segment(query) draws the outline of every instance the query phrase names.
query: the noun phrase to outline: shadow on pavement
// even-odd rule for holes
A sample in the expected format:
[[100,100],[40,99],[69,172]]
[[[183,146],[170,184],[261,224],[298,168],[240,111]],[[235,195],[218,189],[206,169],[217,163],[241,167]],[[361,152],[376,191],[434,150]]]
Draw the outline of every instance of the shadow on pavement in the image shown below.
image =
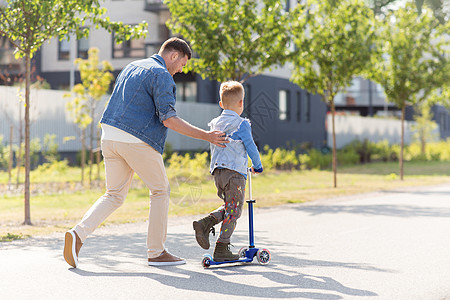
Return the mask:
[[[258,239],[258,243],[270,249],[273,255],[271,264],[264,266],[259,265],[255,259],[253,263],[244,265],[238,264],[202,269],[199,264],[205,251],[196,245],[194,237],[183,234],[168,234],[167,245],[171,252],[188,259],[188,264],[195,264],[191,258],[198,258],[198,266],[201,271],[186,269],[182,266],[148,267],[148,271],[142,272],[143,265],[146,265],[146,257],[145,234],[141,233],[126,235],[92,236],[89,242],[84,245],[80,253],[80,264],[78,269],[70,269],[73,273],[83,276],[106,277],[143,277],[179,289],[205,292],[222,295],[237,295],[245,297],[280,298],[337,299],[343,298],[335,293],[354,296],[377,296],[375,292],[347,287],[330,277],[310,275],[292,269],[300,270],[301,267],[320,267],[349,268],[380,272],[392,272],[364,264],[300,259],[282,251],[282,249],[292,249],[292,245],[262,239]],[[228,276],[252,276],[264,278],[263,283],[255,282],[251,285],[234,282],[226,278]],[[129,263],[141,262],[136,272],[124,271],[122,266],[123,258],[127,258]],[[111,271],[104,272],[83,270],[83,262],[106,268]],[[236,245],[247,245],[247,234],[240,234],[236,233],[233,237]],[[312,289],[318,291],[301,291],[301,289]],[[270,282],[268,287],[266,281]]]
[[222,279],[225,274],[220,274],[220,271],[211,271],[207,270],[200,272],[189,270],[185,270],[178,267],[165,267],[166,271],[170,269],[175,275],[162,274],[147,272],[144,273],[96,272],[85,271],[81,269],[70,269],[75,273],[82,276],[123,277],[144,277],[175,288],[223,295],[232,295],[246,297],[279,298],[297,298],[320,299],[342,299],[341,295],[321,292],[309,292],[289,291],[293,289],[315,289],[323,291],[327,291],[338,292],[346,295],[359,296],[377,296],[377,294],[366,290],[353,289],[345,286],[329,277],[315,276],[299,273],[288,275],[272,271],[276,267],[271,267],[269,272],[265,266],[265,271],[256,270],[257,266],[237,266],[233,267],[233,273],[227,275],[260,275],[274,282],[282,284],[282,286],[270,287],[259,286],[258,281],[251,285],[227,281]]

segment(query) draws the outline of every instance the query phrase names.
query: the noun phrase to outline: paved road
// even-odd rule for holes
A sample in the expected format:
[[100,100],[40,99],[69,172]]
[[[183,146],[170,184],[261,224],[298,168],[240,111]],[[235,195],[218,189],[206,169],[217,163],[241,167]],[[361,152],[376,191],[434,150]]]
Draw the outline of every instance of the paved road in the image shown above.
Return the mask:
[[[298,205],[255,210],[256,246],[268,248],[273,255],[270,265],[262,266],[255,262],[251,264],[203,269],[199,263],[204,251],[196,245],[191,226],[194,217],[171,219],[167,245],[170,251],[187,258],[187,265],[157,268],[146,266],[145,223],[131,224],[101,228],[82,246],[79,269],[69,269],[62,257],[63,234],[0,244],[0,299],[256,299],[292,298],[303,299],[450,299],[450,185],[412,190],[376,193]],[[233,241],[237,249],[247,243],[247,219],[245,211],[239,224]]]

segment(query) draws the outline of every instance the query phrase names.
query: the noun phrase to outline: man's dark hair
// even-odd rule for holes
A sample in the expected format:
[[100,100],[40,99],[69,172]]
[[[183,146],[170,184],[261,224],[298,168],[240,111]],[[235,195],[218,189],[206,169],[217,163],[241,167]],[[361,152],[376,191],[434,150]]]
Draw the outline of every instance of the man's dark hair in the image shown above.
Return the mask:
[[163,53],[167,51],[177,51],[184,54],[183,55],[188,55],[188,59],[190,59],[192,55],[192,52],[190,47],[187,43],[187,42],[181,39],[176,37],[172,37],[164,42],[160,49],[159,53]]

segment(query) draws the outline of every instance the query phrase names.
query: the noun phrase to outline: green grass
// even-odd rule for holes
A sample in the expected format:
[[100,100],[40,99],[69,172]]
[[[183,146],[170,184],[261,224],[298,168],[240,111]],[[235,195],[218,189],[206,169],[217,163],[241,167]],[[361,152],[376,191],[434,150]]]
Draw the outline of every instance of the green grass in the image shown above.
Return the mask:
[[24,238],[24,236],[20,234],[13,234],[7,233],[6,235],[2,236],[0,236],[0,242],[8,242],[16,240],[19,240]]
[[[398,163],[378,163],[338,168],[338,188],[332,188],[333,175],[331,171],[316,170],[284,172],[278,171],[267,172],[253,177],[253,198],[257,200],[257,206],[259,207],[311,201],[322,198],[328,198],[380,190],[387,190],[412,186],[440,184],[446,182],[450,182],[450,162],[405,162],[405,179],[401,182],[397,176],[398,170]],[[29,236],[67,230],[77,223],[89,208],[102,194],[102,190],[87,190],[83,192],[62,191],[58,194],[33,196],[31,200],[31,220],[35,226],[24,226],[20,225],[23,221],[23,196],[7,196],[3,195],[0,199],[0,233],[1,241],[11,240],[2,237],[9,236]],[[169,211],[170,216],[204,214],[221,205],[221,201],[217,196],[212,176],[204,182],[182,182],[182,180],[171,182],[171,197]],[[108,218],[105,224],[121,223],[145,221],[148,217],[148,190],[144,188],[132,188],[124,204]],[[61,175],[58,180],[66,180]]]

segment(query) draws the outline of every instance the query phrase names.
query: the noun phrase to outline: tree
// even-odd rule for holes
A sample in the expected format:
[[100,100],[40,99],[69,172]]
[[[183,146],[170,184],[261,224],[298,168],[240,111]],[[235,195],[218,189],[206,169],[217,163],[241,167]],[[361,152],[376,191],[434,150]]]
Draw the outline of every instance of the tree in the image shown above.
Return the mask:
[[429,8],[432,10],[434,16],[441,24],[445,24],[448,20],[450,16],[450,10],[448,9],[446,10],[444,6],[444,0],[415,0],[415,3],[417,7],[419,14],[422,12],[423,4],[424,4]]
[[184,0],[168,0],[166,3],[170,10],[171,18],[167,24],[173,32],[182,36],[189,42],[196,55],[188,63],[186,70],[199,73],[203,78],[207,77],[218,81],[235,80],[243,82],[250,77],[258,74],[274,65],[283,64],[288,50],[287,46],[289,39],[286,28],[288,14],[278,0],[250,0],[246,1],[236,0],[219,0],[215,1],[201,0],[196,1]]
[[429,97],[427,99],[430,103],[444,106],[448,109],[450,109],[450,69],[449,67],[449,71],[446,72],[447,76],[446,83],[442,88],[434,90],[434,91],[430,93]]
[[334,176],[334,187],[337,187],[337,169],[335,123],[334,118],[335,113],[334,96],[349,86],[354,76],[364,73],[369,68],[374,52],[377,37],[375,33],[375,21],[372,10],[364,5],[361,1],[353,0],[342,1],[333,5],[326,1],[309,1],[310,7],[297,6],[292,15],[293,19],[291,26],[293,32],[296,49],[290,57],[294,68],[292,73],[291,80],[302,88],[321,96],[323,101],[330,106],[332,118],[332,135],[333,139],[332,160]]
[[89,178],[90,186],[92,183],[92,164],[94,160],[93,155],[95,133],[95,126],[94,124],[96,108],[98,103],[107,92],[113,79],[112,70],[112,65],[107,61],[102,61],[100,65],[98,56],[99,52],[98,48],[90,48],[88,52],[88,59],[84,59],[78,58],[75,62],[79,67],[80,71],[80,75],[82,83],[75,85],[72,91],[76,96],[71,102],[67,103],[67,109],[72,112],[76,123],[80,127],[82,144],[82,156],[81,161],[82,177],[81,182],[84,182],[85,151],[86,147],[85,139],[86,135],[86,129],[90,124],[90,144],[89,151],[90,155],[89,159],[90,163],[89,174]]
[[409,2],[405,7],[388,13],[384,21],[381,32],[383,43],[382,49],[383,55],[374,66],[371,77],[383,87],[388,101],[396,104],[401,110],[401,145],[399,161],[400,179],[403,180],[403,164],[404,130],[405,110],[407,105],[417,103],[424,100],[433,90],[440,87],[445,83],[444,78],[449,78],[445,74],[448,62],[448,52],[445,47],[450,45],[444,38],[445,26],[439,24],[438,20],[432,16],[430,10],[425,10],[419,15],[413,3]]
[[433,135],[433,131],[437,128],[437,124],[432,120],[433,115],[431,112],[431,107],[432,105],[428,102],[423,101],[416,104],[415,106],[415,110],[417,114],[413,117],[416,123],[412,126],[412,130],[415,131],[413,138],[420,142],[421,146],[421,153],[424,158],[426,154],[426,145],[427,141],[437,138]]
[[30,85],[30,64],[32,56],[41,46],[45,42],[57,36],[60,40],[74,33],[78,39],[89,35],[89,27],[82,27],[88,24],[97,28],[101,27],[111,32],[116,32],[115,37],[119,43],[134,37],[145,36],[147,24],[143,22],[136,26],[125,25],[121,22],[114,22],[103,16],[107,10],[101,6],[101,0],[49,0],[45,1],[35,0],[7,0],[5,5],[0,6],[0,35],[7,37],[16,47],[16,58],[25,57],[25,80],[26,84],[25,93],[25,182],[24,195],[25,217],[24,224],[31,225],[30,208]]

